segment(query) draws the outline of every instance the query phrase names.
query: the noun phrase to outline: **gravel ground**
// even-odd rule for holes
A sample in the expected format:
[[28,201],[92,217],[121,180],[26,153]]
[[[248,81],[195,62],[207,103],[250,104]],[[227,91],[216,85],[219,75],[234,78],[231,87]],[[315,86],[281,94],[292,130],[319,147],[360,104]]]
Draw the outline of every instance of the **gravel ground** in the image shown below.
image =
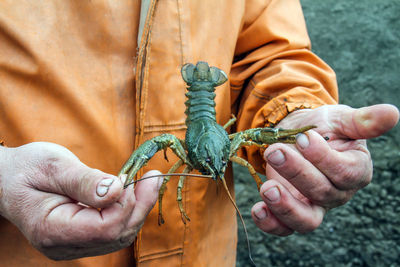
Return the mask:
[[[239,207],[245,217],[250,237],[253,257],[258,266],[400,266],[400,148],[400,127],[398,126],[384,136],[367,141],[374,161],[374,177],[372,183],[356,194],[352,200],[344,206],[330,211],[319,228],[312,233],[304,235],[296,234],[284,238],[267,235],[257,229],[251,219],[250,212],[251,206],[260,199],[254,183],[243,168],[235,166],[236,185],[236,196]],[[314,52],[326,61],[337,73],[340,92],[340,103],[354,107],[358,107],[380,103],[391,103],[400,108],[400,0],[363,0],[359,1],[331,0],[318,1],[301,0],[303,7]],[[243,229],[239,226],[239,237],[237,266],[250,266]]]

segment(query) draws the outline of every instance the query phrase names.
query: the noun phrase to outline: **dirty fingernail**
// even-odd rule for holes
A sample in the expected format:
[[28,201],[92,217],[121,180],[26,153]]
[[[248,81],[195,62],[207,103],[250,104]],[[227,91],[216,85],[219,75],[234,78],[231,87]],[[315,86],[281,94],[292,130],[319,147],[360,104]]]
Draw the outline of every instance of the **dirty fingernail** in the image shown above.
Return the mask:
[[102,197],[106,195],[108,191],[110,186],[111,186],[114,181],[114,179],[112,178],[105,178],[107,179],[103,179],[97,186],[97,188],[96,192],[98,196]]
[[307,148],[308,147],[310,143],[307,135],[302,133],[300,133],[296,135],[296,141],[299,146],[303,149]]
[[259,209],[254,212],[255,217],[259,220],[265,220],[263,219],[267,218],[267,214],[265,210],[262,208]]
[[268,201],[273,202],[278,202],[280,199],[280,193],[279,189],[276,186],[269,189],[265,192],[264,191],[264,196],[266,197]]
[[267,157],[268,162],[273,164],[274,165],[280,165],[284,163],[285,161],[286,160],[284,155],[281,150],[278,150],[271,152]]

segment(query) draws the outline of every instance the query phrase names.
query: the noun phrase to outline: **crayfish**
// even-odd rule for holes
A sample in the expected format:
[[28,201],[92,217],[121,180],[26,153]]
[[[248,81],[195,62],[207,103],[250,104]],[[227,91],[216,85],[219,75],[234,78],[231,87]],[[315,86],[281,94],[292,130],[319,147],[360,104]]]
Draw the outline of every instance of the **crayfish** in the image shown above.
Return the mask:
[[186,95],[188,99],[185,103],[187,118],[185,122],[187,128],[185,140],[181,140],[171,134],[163,134],[146,141],[135,150],[120,171],[119,175],[128,174],[124,187],[132,183],[136,174],[153,156],[157,152],[169,148],[180,158],[166,174],[159,192],[159,216],[158,221],[160,225],[164,223],[162,212],[162,198],[171,175],[183,165],[187,165],[180,176],[177,192],[177,200],[184,224],[189,219],[182,205],[182,190],[186,177],[194,169],[214,180],[221,180],[234,206],[238,210],[227,188],[224,175],[228,162],[231,161],[246,167],[256,182],[259,190],[262,181],[252,166],[244,159],[236,156],[236,152],[243,146],[249,146],[253,145],[261,147],[270,144],[279,142],[286,143],[296,143],[296,134],[304,132],[316,126],[308,126],[297,129],[256,128],[234,133],[229,135],[225,129],[232,125],[236,120],[233,116],[223,127],[216,122],[215,100],[215,87],[220,85],[227,81],[227,75],[221,70],[215,67],[209,67],[208,63],[199,61],[196,65],[189,63],[184,65],[181,70],[182,77],[188,86]]

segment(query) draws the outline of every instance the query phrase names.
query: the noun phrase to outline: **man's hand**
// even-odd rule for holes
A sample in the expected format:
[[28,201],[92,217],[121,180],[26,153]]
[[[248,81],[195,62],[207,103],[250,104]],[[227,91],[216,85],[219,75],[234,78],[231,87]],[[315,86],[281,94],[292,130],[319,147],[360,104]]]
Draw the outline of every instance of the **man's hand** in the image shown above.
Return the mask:
[[[0,214],[16,225],[33,245],[51,259],[62,260],[109,253],[130,245],[133,241],[145,218],[157,200],[159,184],[163,180],[152,179],[142,180],[134,189],[132,185],[123,191],[123,182],[118,177],[87,167],[78,158],[65,148],[51,143],[32,143],[16,148],[10,148],[0,147]],[[157,171],[146,175],[158,174]]]
[[296,145],[275,144],[268,147],[264,155],[267,162],[266,173],[268,181],[263,184],[260,191],[263,202],[256,203],[252,209],[253,219],[258,227],[264,231],[276,235],[285,236],[297,232],[304,233],[314,230],[320,225],[327,210],[344,204],[360,189],[366,186],[372,180],[372,163],[365,139],[373,138],[381,135],[395,126],[399,118],[399,112],[396,107],[389,105],[378,105],[356,109],[341,105],[324,106],[313,110],[301,110],[294,112],[280,122],[279,128],[296,128],[307,125],[317,125],[316,129],[298,135]]

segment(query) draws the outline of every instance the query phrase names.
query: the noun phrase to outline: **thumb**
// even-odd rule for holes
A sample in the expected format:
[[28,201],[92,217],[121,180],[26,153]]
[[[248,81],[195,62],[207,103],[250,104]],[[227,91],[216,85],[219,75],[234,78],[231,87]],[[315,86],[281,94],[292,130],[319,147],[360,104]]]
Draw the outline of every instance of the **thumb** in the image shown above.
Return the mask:
[[85,204],[95,208],[103,208],[109,206],[117,201],[120,197],[123,191],[123,185],[120,179],[113,175],[105,173],[99,170],[90,168],[82,163],[82,167],[74,169],[71,175],[64,176],[63,179],[59,179],[58,182],[65,194],[74,199]]
[[341,127],[343,134],[352,139],[367,139],[377,137],[383,134],[393,128],[397,123],[399,119],[399,111],[395,106],[387,104],[381,104],[355,109],[349,109],[345,111],[341,114]]
[[6,152],[7,165],[2,168],[2,174],[5,177],[12,177],[14,181],[20,179],[19,183],[27,183],[30,188],[46,193],[52,193],[57,195],[64,196],[92,207],[99,208],[107,207],[119,199],[123,190],[123,185],[119,178],[96,169],[92,169],[84,164],[70,151],[64,147],[53,143],[43,142],[34,142],[15,148],[8,148]]
[[36,184],[39,190],[64,195],[74,200],[95,208],[103,208],[111,205],[119,199],[123,191],[123,185],[120,179],[114,175],[108,174],[97,169],[90,168],[79,160],[71,151],[59,145],[42,143],[32,143],[31,146],[37,146],[29,149],[37,154],[41,154],[38,168],[41,172],[42,179],[38,179]]
[[[135,187],[135,191],[136,203],[135,208],[132,215],[134,222],[130,222],[133,224],[140,223],[140,221],[144,219],[151,210],[155,204],[158,198],[159,188],[161,187],[163,180],[162,176],[156,177],[142,180],[137,183]],[[146,178],[147,177],[157,175],[162,173],[156,170],[152,170],[144,174],[142,178]]]

